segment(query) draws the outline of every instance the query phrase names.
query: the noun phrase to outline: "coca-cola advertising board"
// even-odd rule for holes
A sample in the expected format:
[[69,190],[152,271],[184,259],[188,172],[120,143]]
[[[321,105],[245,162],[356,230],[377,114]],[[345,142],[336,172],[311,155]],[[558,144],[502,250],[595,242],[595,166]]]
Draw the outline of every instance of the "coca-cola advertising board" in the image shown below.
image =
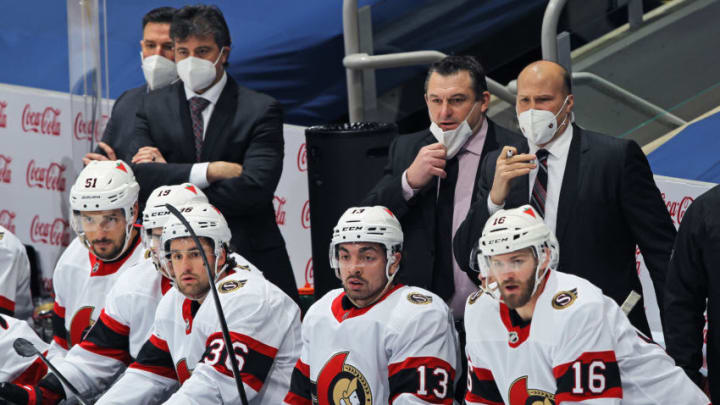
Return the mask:
[[305,127],[290,125],[284,125],[285,154],[283,165],[283,172],[276,190],[274,201],[274,206],[276,213],[276,221],[285,240],[288,252],[298,288],[313,284],[312,275],[309,211],[307,175],[307,159],[305,147]]
[[[68,193],[77,174],[82,169],[82,157],[102,134],[107,121],[107,114],[98,113],[92,114],[93,107],[83,98],[64,93],[10,85],[0,84],[0,193],[4,198],[0,202],[0,223],[17,235],[24,244],[32,246],[36,250],[46,294],[50,292],[52,273],[58,258],[74,236],[68,222]],[[109,111],[112,103],[104,99],[99,111]]]

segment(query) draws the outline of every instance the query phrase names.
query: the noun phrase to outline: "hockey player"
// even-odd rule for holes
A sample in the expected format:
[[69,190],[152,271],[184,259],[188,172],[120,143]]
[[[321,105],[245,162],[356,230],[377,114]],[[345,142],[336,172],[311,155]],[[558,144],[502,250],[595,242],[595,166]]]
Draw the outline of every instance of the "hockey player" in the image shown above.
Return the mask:
[[375,206],[350,208],[342,215],[333,231],[330,247],[330,263],[344,288],[330,291],[310,308],[304,319],[302,329],[303,348],[292,377],[291,388],[284,400],[285,404],[304,404],[339,405],[452,403],[459,354],[452,315],[446,304],[437,295],[422,289],[392,282],[400,267],[403,235],[400,223],[386,207]]
[[[239,397],[221,334],[219,318],[212,299],[207,299],[210,286],[201,256],[188,231],[179,220],[173,218],[166,223],[162,236],[162,246],[166,254],[165,265],[174,279],[175,287],[166,293],[157,308],[152,334],[124,375],[100,400],[97,404],[148,404],[160,402],[181,383],[181,387],[167,402],[174,404],[200,404],[239,403]],[[251,404],[271,404],[280,403],[289,386],[291,372],[300,352],[300,329],[299,308],[286,294],[265,279],[261,272],[249,265],[236,262],[232,255],[228,257],[228,244],[231,238],[230,231],[225,220],[217,209],[209,204],[191,204],[180,209],[200,240],[211,267],[217,274],[216,286],[224,312],[247,396]]]
[[[164,293],[171,288],[171,276],[161,267],[160,258],[158,253],[163,225],[171,215],[165,205],[170,204],[177,207],[191,203],[207,203],[207,199],[202,191],[189,182],[180,185],[164,186],[159,187],[150,194],[143,212],[142,240],[145,251],[144,258],[121,274],[107,296],[104,309],[84,340],[70,349],[63,362],[56,365],[59,370],[85,398],[91,398],[104,391],[138,354],[141,347],[150,336],[156,308]],[[51,373],[39,384],[46,389],[53,390],[56,395],[56,402],[73,394],[68,390],[64,391],[57,377]]]
[[618,305],[589,282],[576,276],[555,271],[559,256],[558,243],[539,215],[528,205],[513,209],[499,211],[490,217],[478,242],[475,268],[479,267],[482,289],[468,298],[465,311],[465,327],[467,332],[468,384],[466,399],[467,404],[539,404],[548,405],[566,403],[601,404],[676,404],[705,405],[709,403],[707,398],[661,348],[633,327]]
[[[35,359],[23,357],[17,354],[13,348],[13,344],[17,338],[23,338],[28,340],[35,345],[38,350],[45,352],[48,346],[45,342],[41,340],[27,322],[7,315],[0,315],[0,383],[27,384],[32,384],[47,372],[47,367],[39,358]],[[4,403],[1,398],[0,403]]]
[[30,265],[25,247],[22,243],[15,235],[5,228],[0,225],[0,314],[4,314],[25,320],[29,318],[32,314],[33,309],[30,290]]

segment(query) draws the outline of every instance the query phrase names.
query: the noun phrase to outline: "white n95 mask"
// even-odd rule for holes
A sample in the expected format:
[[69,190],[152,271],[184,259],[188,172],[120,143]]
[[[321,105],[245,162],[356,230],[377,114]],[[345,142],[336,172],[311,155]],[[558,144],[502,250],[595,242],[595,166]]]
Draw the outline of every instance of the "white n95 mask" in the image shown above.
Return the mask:
[[151,90],[157,89],[168,85],[177,79],[177,73],[176,66],[174,62],[160,55],[153,55],[143,59],[141,51],[141,58],[142,68],[146,82]]
[[543,145],[549,142],[555,134],[560,126],[564,124],[570,114],[567,115],[561,124],[557,125],[557,117],[564,108],[568,100],[568,95],[565,99],[557,114],[553,114],[551,111],[543,110],[530,109],[521,113],[517,114],[517,117],[520,129],[529,142],[537,146]]
[[190,56],[176,63],[177,67],[177,73],[183,83],[196,92],[202,90],[210,86],[216,77],[216,71],[215,66],[222,56],[224,48],[222,48],[215,62],[214,63],[204,59]]
[[447,150],[446,155],[447,160],[452,159],[461,149],[473,132],[472,128],[468,125],[467,119],[472,113],[477,104],[475,103],[466,117],[455,129],[444,131],[431,119],[431,124],[429,129],[437,141],[445,146]]

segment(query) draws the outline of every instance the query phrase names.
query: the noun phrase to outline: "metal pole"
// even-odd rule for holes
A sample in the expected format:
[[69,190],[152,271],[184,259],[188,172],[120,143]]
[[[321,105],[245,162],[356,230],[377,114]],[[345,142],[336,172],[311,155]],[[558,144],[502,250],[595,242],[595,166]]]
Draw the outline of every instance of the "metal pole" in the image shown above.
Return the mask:
[[607,80],[597,75],[587,72],[580,72],[571,74],[576,85],[587,84],[608,95],[616,99],[623,101],[629,105],[645,112],[653,116],[657,116],[657,120],[676,126],[681,126],[687,123],[687,122],[656,105],[647,101]]
[[567,0],[550,0],[546,8],[543,18],[541,33],[541,41],[542,55],[543,59],[555,62],[558,62],[557,37],[557,28],[560,16]]
[[[343,0],[343,28],[345,55],[347,56],[359,53],[358,14],[357,0]],[[362,94],[362,71],[350,68],[346,68],[346,76],[348,100],[349,118],[349,122],[363,121]]]

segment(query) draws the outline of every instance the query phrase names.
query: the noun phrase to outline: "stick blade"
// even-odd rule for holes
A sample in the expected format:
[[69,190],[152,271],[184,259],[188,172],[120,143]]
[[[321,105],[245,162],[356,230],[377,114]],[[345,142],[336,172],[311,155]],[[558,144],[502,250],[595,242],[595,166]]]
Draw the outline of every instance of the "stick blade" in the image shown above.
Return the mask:
[[37,355],[38,351],[33,344],[29,341],[23,338],[18,338],[14,341],[13,346],[15,350],[20,356],[27,357],[31,357]]

